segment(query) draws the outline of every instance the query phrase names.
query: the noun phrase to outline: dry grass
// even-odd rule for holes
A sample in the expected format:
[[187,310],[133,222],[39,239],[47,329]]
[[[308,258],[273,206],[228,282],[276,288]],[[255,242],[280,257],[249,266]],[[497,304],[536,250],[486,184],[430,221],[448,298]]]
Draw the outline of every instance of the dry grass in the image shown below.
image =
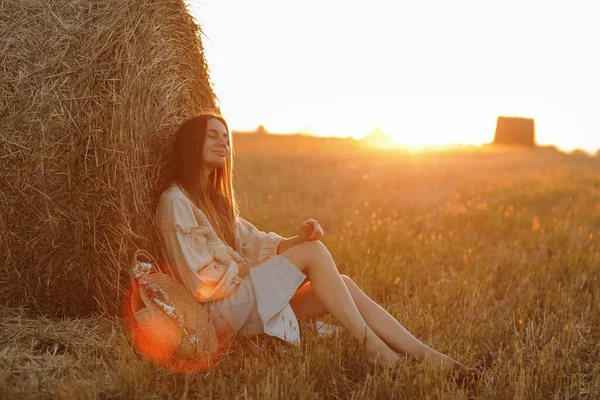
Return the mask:
[[91,393],[97,390],[103,385],[115,385],[111,371],[119,368],[119,362],[123,354],[131,353],[116,321],[106,318],[89,317],[85,318],[60,320],[41,317],[34,319],[28,318],[23,309],[14,309],[2,308],[1,312],[0,339],[2,346],[0,353],[1,385],[5,395],[8,389],[34,397],[40,394],[64,394]]
[[0,93],[0,201],[4,206],[0,210],[0,252],[4,256],[0,271],[0,304],[20,305],[44,314],[76,315],[98,309],[117,314],[127,277],[124,271],[129,256],[137,246],[153,249],[155,241],[150,217],[157,194],[169,134],[185,119],[204,109],[215,107],[215,98],[209,80],[198,27],[188,13],[183,0],[150,1],[86,0],[22,0],[0,2],[0,62],[2,69]]
[[409,361],[396,374],[382,373],[366,366],[364,356],[346,333],[322,340],[307,332],[300,348],[282,346],[276,338],[237,338],[226,357],[206,373],[176,374],[157,369],[132,351],[116,320],[102,317],[66,320],[31,319],[16,311],[3,310],[0,332],[0,392],[3,396],[80,398],[174,398],[197,397],[232,398],[529,398],[597,398],[600,394],[600,302],[599,298],[600,264],[600,159],[567,155],[555,152],[530,150],[510,152],[493,150],[416,154],[364,150],[349,141],[305,138],[239,136],[235,138],[238,172],[236,185],[243,215],[261,229],[293,237],[296,224],[306,217],[315,217],[327,232],[323,240],[341,271],[352,279],[422,341],[468,365],[485,364],[485,376],[474,388],[462,390],[451,381],[428,375],[421,366]]

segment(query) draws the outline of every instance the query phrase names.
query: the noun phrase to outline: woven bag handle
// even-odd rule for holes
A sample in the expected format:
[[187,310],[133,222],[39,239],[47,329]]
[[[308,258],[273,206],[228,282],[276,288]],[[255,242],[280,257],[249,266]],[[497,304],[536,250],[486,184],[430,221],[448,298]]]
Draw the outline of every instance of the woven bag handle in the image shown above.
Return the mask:
[[148,252],[144,249],[139,248],[141,249],[136,249],[132,255],[130,261],[130,266],[132,270],[135,264],[141,257],[146,258],[147,262],[150,263],[154,264],[156,267],[156,261],[154,257]]
[[129,268],[129,272],[131,284],[132,296],[131,298],[132,306],[135,310],[138,300],[143,300],[140,296],[138,285],[134,273],[134,268],[136,264],[140,261],[147,262],[152,264],[151,272],[159,272],[155,258],[148,252],[143,249],[136,249],[131,256],[130,261]]
[[149,263],[153,265],[152,272],[160,272],[157,266],[156,260],[150,253],[143,249],[135,250],[130,259],[130,272],[132,272],[136,264],[139,260]]

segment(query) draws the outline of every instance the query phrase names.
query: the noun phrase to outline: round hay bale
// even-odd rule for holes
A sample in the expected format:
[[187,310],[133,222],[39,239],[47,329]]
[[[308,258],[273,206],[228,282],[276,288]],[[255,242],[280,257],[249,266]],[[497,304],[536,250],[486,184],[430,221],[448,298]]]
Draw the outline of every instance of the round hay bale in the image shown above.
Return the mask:
[[66,315],[89,314],[92,310],[118,314],[129,278],[128,257],[140,246],[158,255],[157,239],[152,217],[163,179],[162,173],[170,145],[169,136],[183,120],[207,109],[216,110],[215,97],[210,82],[198,26],[190,15],[183,0],[150,1],[88,0],[22,0],[14,2],[0,2],[0,53],[2,69],[0,83],[0,221],[0,250],[3,262],[0,267],[0,305],[22,306],[36,313]]

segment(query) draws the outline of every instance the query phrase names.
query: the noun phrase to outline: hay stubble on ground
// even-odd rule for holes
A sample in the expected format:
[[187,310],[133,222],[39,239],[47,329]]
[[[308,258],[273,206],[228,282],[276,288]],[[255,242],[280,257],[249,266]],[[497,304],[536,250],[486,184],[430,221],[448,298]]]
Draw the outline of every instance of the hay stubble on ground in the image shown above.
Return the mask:
[[193,396],[272,398],[413,398],[417,397],[550,398],[597,398],[600,388],[599,284],[600,274],[600,165],[597,159],[569,156],[555,152],[522,151],[498,152],[485,150],[445,153],[415,154],[369,151],[341,139],[235,136],[237,163],[236,187],[243,215],[261,229],[293,237],[298,222],[310,216],[318,220],[327,234],[323,239],[342,273],[348,275],[422,341],[468,365],[485,365],[484,378],[467,392],[449,381],[429,374],[420,366],[408,360],[396,374],[382,373],[367,366],[363,354],[346,332],[326,340],[307,334],[300,349],[282,345],[274,338],[237,339],[224,359],[209,372],[179,375],[157,369],[134,353],[113,319],[54,321],[3,314],[0,387],[3,393],[26,393],[30,399],[45,391],[71,397],[170,397]]

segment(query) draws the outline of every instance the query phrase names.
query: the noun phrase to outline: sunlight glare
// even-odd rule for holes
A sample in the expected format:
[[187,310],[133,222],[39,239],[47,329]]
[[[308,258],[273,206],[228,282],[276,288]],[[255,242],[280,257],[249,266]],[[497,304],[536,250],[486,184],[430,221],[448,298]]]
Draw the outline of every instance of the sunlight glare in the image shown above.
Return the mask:
[[596,47],[595,38],[600,37],[600,24],[596,23],[591,3],[569,3],[568,8],[561,3],[508,1],[498,4],[466,0],[398,3],[386,1],[355,2],[309,0],[299,3],[258,0],[254,2],[227,0],[190,0],[191,10],[203,26],[205,50],[220,106],[233,129],[253,130],[262,123],[270,133],[302,133],[308,125],[316,136],[364,137],[377,124],[401,144],[483,144],[492,140],[497,117],[501,115],[535,118],[537,144],[555,144],[566,150],[578,147],[592,152],[600,147],[600,122],[594,117],[600,107],[599,59],[591,49]]

